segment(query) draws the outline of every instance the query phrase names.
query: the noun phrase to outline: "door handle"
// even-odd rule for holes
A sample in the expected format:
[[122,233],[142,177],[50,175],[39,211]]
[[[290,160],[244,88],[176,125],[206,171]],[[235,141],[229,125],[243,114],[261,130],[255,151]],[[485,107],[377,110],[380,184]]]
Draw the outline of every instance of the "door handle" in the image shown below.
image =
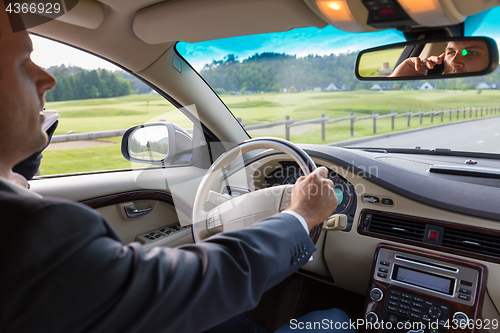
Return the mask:
[[128,218],[132,219],[133,218],[137,218],[145,215],[149,213],[153,210],[153,208],[137,209],[134,204],[123,207]]

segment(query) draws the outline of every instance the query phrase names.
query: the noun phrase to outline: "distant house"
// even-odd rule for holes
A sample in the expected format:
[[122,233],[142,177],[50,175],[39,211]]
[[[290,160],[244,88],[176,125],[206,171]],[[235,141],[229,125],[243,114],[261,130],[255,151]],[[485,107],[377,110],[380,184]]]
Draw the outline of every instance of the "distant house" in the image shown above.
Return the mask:
[[387,90],[393,90],[394,86],[394,84],[392,83],[374,83],[370,89],[371,90],[380,90],[378,91]]
[[415,90],[435,90],[436,88],[436,83],[432,83],[432,84],[426,81],[427,82],[421,83],[415,83],[412,85],[412,89]]
[[330,83],[330,84],[322,89],[324,91],[343,91],[350,90],[350,86],[346,84],[338,84]]
[[321,87],[314,87],[313,91],[318,92],[320,92],[321,91]]
[[500,89],[500,82],[487,82],[481,81],[483,82],[476,83],[475,88],[478,89]]
[[341,90],[333,83],[331,83],[322,90],[326,91],[336,91]]

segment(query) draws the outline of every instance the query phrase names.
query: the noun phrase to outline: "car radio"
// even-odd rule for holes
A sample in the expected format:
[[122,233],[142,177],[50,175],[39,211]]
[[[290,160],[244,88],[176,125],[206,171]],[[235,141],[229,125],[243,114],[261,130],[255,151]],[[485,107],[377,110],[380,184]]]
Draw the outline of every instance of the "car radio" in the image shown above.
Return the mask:
[[462,329],[461,325],[481,318],[481,309],[484,297],[487,274],[487,268],[483,265],[453,258],[386,244],[380,244],[375,254],[369,291],[365,304],[365,318],[367,324],[364,331],[387,332],[443,333],[448,332],[475,332],[474,328],[470,329]]

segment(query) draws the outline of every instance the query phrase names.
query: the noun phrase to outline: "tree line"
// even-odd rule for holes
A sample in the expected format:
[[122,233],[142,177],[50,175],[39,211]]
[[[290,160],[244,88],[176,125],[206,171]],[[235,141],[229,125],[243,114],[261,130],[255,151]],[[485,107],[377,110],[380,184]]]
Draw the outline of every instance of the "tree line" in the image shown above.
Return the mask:
[[[206,64],[200,72],[201,76],[220,94],[229,94],[251,92],[278,92],[293,89],[300,91],[307,90],[317,87],[324,88],[332,82],[340,89],[343,85],[347,90],[369,89],[376,83],[382,83],[375,81],[359,81],[355,76],[354,72],[355,62],[357,54],[353,52],[320,56],[312,55],[300,58],[295,55],[290,55],[283,53],[266,52],[259,54],[255,54],[240,62],[235,54],[228,54],[224,59],[214,60],[210,64]],[[466,90],[475,88],[476,83],[484,81],[489,82],[500,81],[500,72],[498,69],[487,76],[437,80],[436,85],[438,89]],[[393,89],[411,89],[411,81],[396,81]]]
[[[284,53],[265,52],[260,54],[257,53],[240,62],[237,56],[229,54],[224,58],[205,65],[200,74],[214,89],[218,94],[229,94],[255,92],[281,92],[285,89],[290,90],[302,91],[312,89],[316,87],[324,88],[333,82],[339,89],[343,86],[347,90],[369,89],[378,81],[359,81],[354,74],[354,67],[357,54],[353,52],[320,56],[316,55],[310,55],[302,58]],[[48,68],[49,72],[57,78],[58,82],[57,86],[46,94],[47,102],[85,99],[117,97],[132,94],[139,94],[150,93],[152,89],[134,76],[128,73],[120,71],[109,71],[104,69],[94,70],[88,70],[77,67],[61,65]],[[476,84],[482,81],[491,82],[500,82],[500,70],[498,69],[488,76],[472,77],[442,80],[435,80],[437,89],[466,90],[475,88]],[[411,89],[411,81],[395,81],[392,89]]]
[[78,67],[60,65],[62,66],[53,66],[47,69],[49,73],[56,77],[58,83],[53,90],[46,93],[46,101],[60,101],[115,97],[128,95],[134,93],[147,93],[151,91],[149,87],[128,73],[115,71],[113,72],[105,69],[93,70],[88,70]]

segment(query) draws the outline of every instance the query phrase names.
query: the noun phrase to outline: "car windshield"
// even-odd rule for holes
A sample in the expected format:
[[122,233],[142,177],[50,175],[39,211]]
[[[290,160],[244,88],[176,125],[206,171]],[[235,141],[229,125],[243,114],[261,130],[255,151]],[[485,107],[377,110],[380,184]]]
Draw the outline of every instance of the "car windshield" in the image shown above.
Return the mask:
[[[500,109],[500,70],[484,76],[449,79],[406,81],[360,81],[355,77],[354,68],[357,53],[366,48],[405,41],[403,36],[397,29],[365,33],[348,33],[329,26],[325,28],[301,28],[285,32],[245,36],[195,43],[178,42],[176,49],[205,80],[242,124],[251,137],[271,136],[284,138],[296,143],[328,144],[341,146],[358,147],[425,149],[440,148],[469,152],[500,153]],[[471,31],[465,30],[467,35],[497,38],[500,31],[496,22],[500,10],[493,8]]]

